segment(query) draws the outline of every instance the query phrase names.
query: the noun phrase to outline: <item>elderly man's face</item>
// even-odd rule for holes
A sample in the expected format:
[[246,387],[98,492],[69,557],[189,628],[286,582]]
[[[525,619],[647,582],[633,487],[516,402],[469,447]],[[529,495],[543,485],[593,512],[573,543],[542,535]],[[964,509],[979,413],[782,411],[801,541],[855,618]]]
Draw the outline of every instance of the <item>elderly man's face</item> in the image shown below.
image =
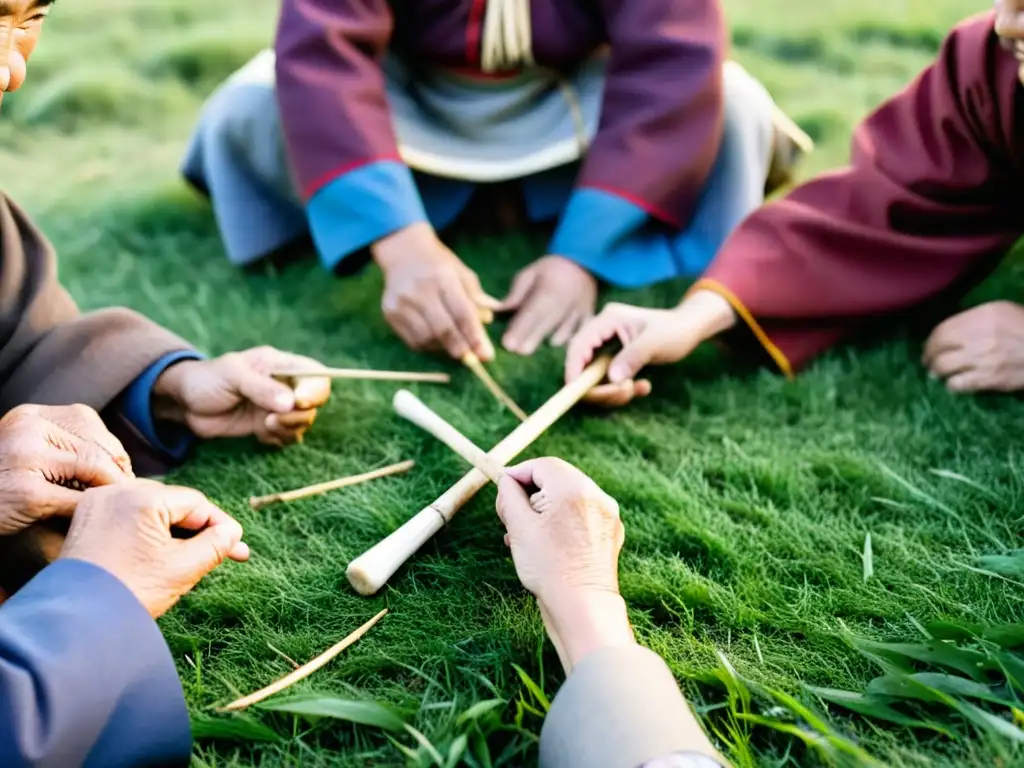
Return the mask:
[[25,80],[27,62],[36,44],[46,16],[55,0],[0,0],[0,101],[5,92],[17,90]]
[[1020,70],[1020,77],[1024,83],[1024,0],[996,0],[996,32],[1003,41],[1005,46],[1014,53],[1021,65]]

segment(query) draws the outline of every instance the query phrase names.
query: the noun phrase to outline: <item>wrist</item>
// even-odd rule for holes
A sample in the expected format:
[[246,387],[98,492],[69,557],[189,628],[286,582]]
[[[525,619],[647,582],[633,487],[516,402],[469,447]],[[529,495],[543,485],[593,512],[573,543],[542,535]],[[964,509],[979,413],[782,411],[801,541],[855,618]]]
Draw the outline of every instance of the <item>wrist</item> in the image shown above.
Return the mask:
[[375,242],[370,249],[373,259],[382,270],[386,274],[416,254],[422,253],[424,249],[438,241],[436,234],[428,222],[418,221],[394,232]]
[[151,407],[154,418],[164,421],[184,422],[187,409],[185,403],[185,382],[193,366],[203,362],[196,360],[183,360],[169,366],[155,381],[151,394]]
[[711,290],[700,289],[685,296],[678,306],[673,310],[687,326],[699,329],[703,338],[708,339],[733,327],[739,319],[731,304],[721,295]]
[[587,588],[564,588],[544,595],[538,599],[547,631],[561,646],[560,654],[567,674],[587,655],[607,647],[634,644],[635,638],[628,617],[625,602],[619,593],[610,590]]

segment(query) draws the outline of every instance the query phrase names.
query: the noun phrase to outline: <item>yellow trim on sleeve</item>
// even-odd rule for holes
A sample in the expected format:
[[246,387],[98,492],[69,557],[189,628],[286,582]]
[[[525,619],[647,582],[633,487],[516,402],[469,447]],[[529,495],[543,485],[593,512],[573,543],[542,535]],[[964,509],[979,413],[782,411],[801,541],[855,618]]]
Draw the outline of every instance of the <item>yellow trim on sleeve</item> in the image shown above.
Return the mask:
[[731,290],[717,281],[707,278],[702,278],[692,285],[687,294],[700,290],[707,290],[716,293],[726,299],[733,309],[746,324],[758,341],[769,355],[780,370],[789,380],[794,378],[793,368],[785,354],[771,340],[767,334],[748,309]]

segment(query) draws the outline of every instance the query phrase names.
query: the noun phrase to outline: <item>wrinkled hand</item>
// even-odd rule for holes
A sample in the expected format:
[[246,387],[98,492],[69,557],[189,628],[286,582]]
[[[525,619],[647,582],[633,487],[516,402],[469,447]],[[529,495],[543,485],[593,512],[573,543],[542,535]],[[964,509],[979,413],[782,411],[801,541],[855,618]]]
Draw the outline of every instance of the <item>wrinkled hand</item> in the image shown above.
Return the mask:
[[486,362],[494,359],[494,350],[481,321],[481,311],[495,310],[497,303],[482,290],[478,277],[441,241],[427,224],[415,224],[380,241],[372,247],[374,258],[384,273],[385,281],[382,308],[386,320],[409,347],[415,350],[444,349],[453,359],[460,360],[469,350]]
[[496,511],[508,530],[505,537],[522,584],[537,597],[543,621],[567,674],[586,655],[604,647],[635,642],[618,586],[618,558],[625,537],[617,503],[583,473],[559,459],[545,458],[508,468],[500,483]]
[[735,323],[735,313],[724,298],[711,291],[698,291],[688,296],[677,308],[667,310],[651,309],[616,303],[609,304],[572,339],[567,350],[565,377],[567,383],[575,380],[593,359],[596,352],[608,341],[617,338],[623,346],[609,368],[608,383],[593,388],[585,398],[590,402],[606,406],[622,406],[637,398],[650,394],[651,384],[647,379],[636,379],[637,374],[647,365],[675,363],[689,355],[697,346]]
[[0,535],[10,535],[51,516],[70,517],[81,500],[85,488],[126,482],[134,478],[129,457],[118,439],[109,432],[96,411],[84,405],[60,406],[23,405],[11,410],[0,421]]
[[925,344],[922,361],[932,375],[945,381],[948,390],[957,393],[988,391],[1010,392],[1024,389],[1024,306],[1005,301],[998,301],[985,304],[962,312],[946,320],[936,327]]
[[[618,504],[582,472],[561,460],[548,458],[530,461],[509,468],[499,487],[497,511],[508,532],[507,539],[518,574],[524,586],[542,601],[565,589],[582,589],[618,593],[617,562],[624,538],[624,528],[620,519]],[[534,491],[530,496],[525,489]]]
[[594,315],[597,295],[597,280],[583,268],[566,258],[551,254],[538,260],[518,273],[507,296],[497,310],[516,312],[502,340],[503,345],[508,351],[527,356],[532,355],[543,341],[550,336],[552,346],[563,347],[578,329]]
[[271,373],[279,371],[317,370],[324,367],[315,360],[280,351],[271,347],[259,347],[209,360],[190,360],[174,364],[163,373],[154,386],[154,411],[157,417],[184,423],[200,438],[256,436],[263,443],[282,446],[299,441],[314,422],[318,408],[329,400],[331,384],[329,378],[304,377],[297,380],[294,388],[274,378]]
[[[210,502],[199,491],[140,480],[127,485],[86,491],[74,516],[60,557],[81,560],[103,568],[121,581],[139,600],[155,619],[165,613],[204,576],[227,559],[243,562],[249,558],[249,549],[241,540],[243,531],[239,523]],[[172,527],[195,533],[190,539],[172,537]]]

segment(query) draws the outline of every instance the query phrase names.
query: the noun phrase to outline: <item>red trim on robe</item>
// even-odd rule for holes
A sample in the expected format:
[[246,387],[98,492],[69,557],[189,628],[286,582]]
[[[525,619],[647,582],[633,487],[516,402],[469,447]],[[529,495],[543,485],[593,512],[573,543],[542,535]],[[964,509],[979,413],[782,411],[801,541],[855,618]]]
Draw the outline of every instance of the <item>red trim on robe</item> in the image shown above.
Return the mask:
[[625,191],[605,185],[593,183],[578,184],[576,189],[592,189],[617,196],[640,208],[655,218],[680,229],[682,225],[677,217],[658,207]]
[[390,153],[348,162],[327,172],[313,180],[307,187],[305,191],[307,199],[311,198],[319,191],[338,177],[362,167],[378,162],[390,161],[403,162],[398,153]]
[[473,0],[469,12],[466,35],[466,58],[468,63],[473,66],[479,65],[481,58],[480,51],[483,21],[487,5],[487,0]]

